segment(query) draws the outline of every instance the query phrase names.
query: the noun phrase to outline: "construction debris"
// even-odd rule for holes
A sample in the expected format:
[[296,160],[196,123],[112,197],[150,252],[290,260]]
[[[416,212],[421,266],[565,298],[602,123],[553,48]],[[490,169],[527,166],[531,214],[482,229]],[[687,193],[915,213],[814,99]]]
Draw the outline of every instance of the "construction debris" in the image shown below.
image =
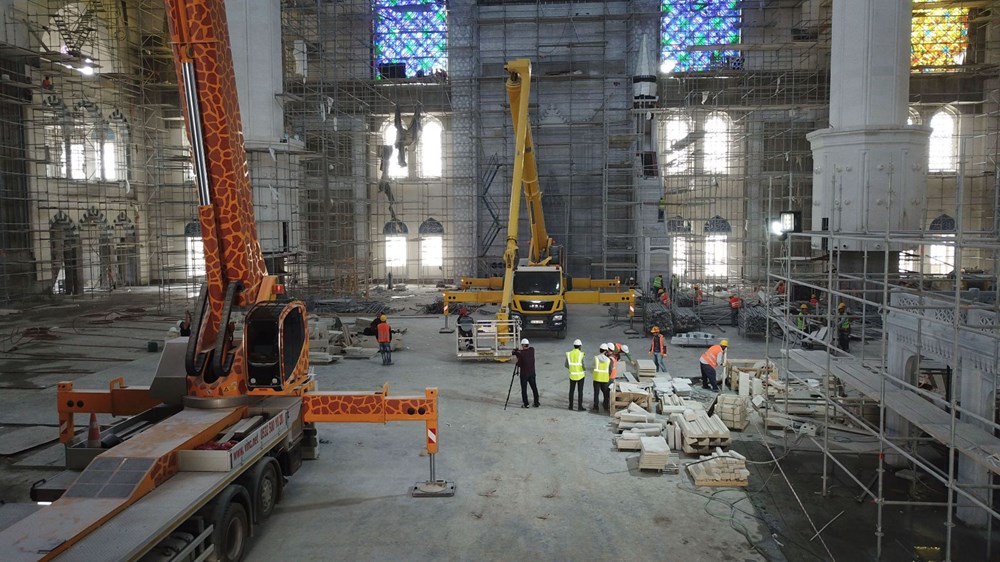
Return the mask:
[[716,447],[731,447],[731,434],[729,430],[717,415],[708,416],[705,411],[689,410],[681,414],[672,414],[670,418],[673,424],[680,428],[680,449],[689,454],[706,454]]
[[710,456],[703,456],[700,460],[687,465],[687,471],[697,486],[732,487],[748,487],[749,470],[746,469],[745,457],[734,451],[724,452],[721,448],[717,448]]
[[719,395],[716,401],[714,411],[728,428],[732,430],[742,431],[747,425],[749,421],[747,413],[746,399],[740,396],[732,395]]
[[639,470],[650,470],[665,471],[670,463],[670,450],[665,439],[659,436],[651,437],[644,436],[640,438],[640,447]]
[[614,415],[619,411],[629,407],[630,404],[636,403],[647,411],[652,410],[652,392],[648,389],[653,385],[650,383],[632,383],[620,380],[615,380],[612,386],[611,395],[611,409],[610,413]]

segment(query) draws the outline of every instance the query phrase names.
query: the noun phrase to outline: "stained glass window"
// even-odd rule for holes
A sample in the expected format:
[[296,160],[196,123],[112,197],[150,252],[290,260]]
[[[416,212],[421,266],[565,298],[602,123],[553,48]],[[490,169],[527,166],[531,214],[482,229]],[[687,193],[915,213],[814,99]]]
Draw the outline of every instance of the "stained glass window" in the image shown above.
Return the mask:
[[[447,71],[447,18],[444,0],[373,0],[376,14],[374,37],[376,67],[383,69],[384,65],[405,64],[405,76],[432,75],[435,70]],[[388,73],[380,71],[380,75],[384,77]]]
[[734,66],[738,64],[739,50],[700,50],[708,46],[739,43],[741,11],[737,0],[661,0],[661,55],[662,71],[669,72],[700,71],[719,67],[724,64]]
[[930,7],[939,0],[924,0],[922,3],[914,2],[914,7],[911,30],[911,67],[920,71],[927,72],[941,69],[932,68],[960,65],[964,62],[968,45],[968,9],[955,7],[939,8]]

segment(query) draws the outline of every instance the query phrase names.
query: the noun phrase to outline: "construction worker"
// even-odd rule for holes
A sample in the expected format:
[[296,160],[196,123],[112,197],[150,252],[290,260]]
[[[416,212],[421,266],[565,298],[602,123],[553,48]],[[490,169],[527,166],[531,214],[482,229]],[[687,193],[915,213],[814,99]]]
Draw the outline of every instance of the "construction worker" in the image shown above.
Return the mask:
[[693,287],[695,295],[694,298],[694,305],[699,306],[703,301],[703,293],[699,285],[695,284]]
[[609,403],[609,381],[611,362],[607,354],[607,344],[602,343],[599,348],[599,352],[595,357],[595,365],[592,373],[594,400],[592,411],[596,412],[600,412],[598,398],[599,394],[603,394],[603,405],[606,411],[610,412]]
[[838,306],[837,332],[838,336],[838,347],[845,352],[850,353],[851,320],[846,308],[846,304],[842,302]]
[[177,325],[180,337],[189,337],[191,334],[191,327],[192,321],[191,314],[190,310],[186,310],[185,315],[183,320],[179,321]]
[[742,301],[736,294],[732,294],[729,300],[729,304],[731,311],[731,326],[735,327],[738,326],[738,316],[740,309],[742,305]]
[[725,364],[725,355],[728,345],[728,340],[723,339],[719,344],[711,346],[708,350],[701,355],[700,362],[702,385],[704,389],[710,388],[709,383],[713,391],[719,391],[717,376],[717,370],[719,366]]
[[620,360],[623,353],[626,357],[626,360],[630,363],[634,360],[631,358],[628,345],[624,344],[609,342],[608,345],[611,352],[616,360]]
[[535,349],[531,347],[528,339],[521,339],[521,349],[513,350],[513,355],[517,357],[517,364],[520,377],[520,381],[522,400],[522,408],[529,408],[529,404],[527,394],[527,388],[530,384],[534,400],[532,405],[535,407],[540,407],[539,396],[536,382],[535,359]]
[[812,294],[809,300],[809,304],[813,311],[816,316],[820,314],[819,304],[819,300],[816,294]]
[[653,358],[656,372],[666,372],[666,367],[665,362],[667,355],[667,350],[665,346],[665,338],[660,332],[659,326],[653,326],[650,331],[652,335],[652,341],[649,353]]
[[615,348],[615,344],[611,341],[604,345],[606,346],[606,354],[611,362],[609,370],[609,388],[613,383],[617,376],[617,371],[618,357],[614,354]]
[[382,365],[392,365],[391,354],[391,328],[387,320],[387,316],[383,314],[379,316],[379,322],[377,326],[377,341],[379,344],[379,349],[382,356]]
[[777,284],[775,290],[776,294],[780,296],[785,294],[785,284],[784,280],[780,280]]
[[659,291],[658,297],[664,307],[671,307],[671,301],[669,296],[666,290],[661,288]]
[[809,308],[807,304],[801,304],[799,312],[796,318],[796,328],[801,332],[806,332],[807,324],[807,313]]
[[661,196],[658,203],[658,222],[664,222],[667,203],[665,196]]
[[570,383],[569,396],[569,404],[568,409],[573,411],[573,400],[574,390],[576,390],[577,396],[577,409],[584,412],[584,407],[582,406],[585,371],[584,365],[585,355],[582,349],[582,340],[576,339],[573,343],[574,348],[566,353],[565,365],[568,370]]
[[657,274],[653,280],[652,286],[654,293],[658,293],[659,289],[663,288],[663,274]]

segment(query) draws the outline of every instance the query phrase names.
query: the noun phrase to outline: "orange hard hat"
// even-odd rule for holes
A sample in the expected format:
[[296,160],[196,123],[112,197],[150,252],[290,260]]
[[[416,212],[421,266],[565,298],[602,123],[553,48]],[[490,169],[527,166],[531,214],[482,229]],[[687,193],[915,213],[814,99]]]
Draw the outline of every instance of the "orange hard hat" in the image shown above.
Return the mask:
[[651,333],[659,333],[660,331],[660,330],[657,326],[653,326],[650,330]]

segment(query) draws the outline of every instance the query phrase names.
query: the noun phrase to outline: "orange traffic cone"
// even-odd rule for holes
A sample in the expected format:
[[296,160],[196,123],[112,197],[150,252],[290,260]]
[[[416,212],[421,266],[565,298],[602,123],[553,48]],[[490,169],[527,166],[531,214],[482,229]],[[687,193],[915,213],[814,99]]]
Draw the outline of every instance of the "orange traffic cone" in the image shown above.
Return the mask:
[[88,448],[101,448],[100,428],[97,420],[96,413],[91,413],[89,423],[87,443]]

